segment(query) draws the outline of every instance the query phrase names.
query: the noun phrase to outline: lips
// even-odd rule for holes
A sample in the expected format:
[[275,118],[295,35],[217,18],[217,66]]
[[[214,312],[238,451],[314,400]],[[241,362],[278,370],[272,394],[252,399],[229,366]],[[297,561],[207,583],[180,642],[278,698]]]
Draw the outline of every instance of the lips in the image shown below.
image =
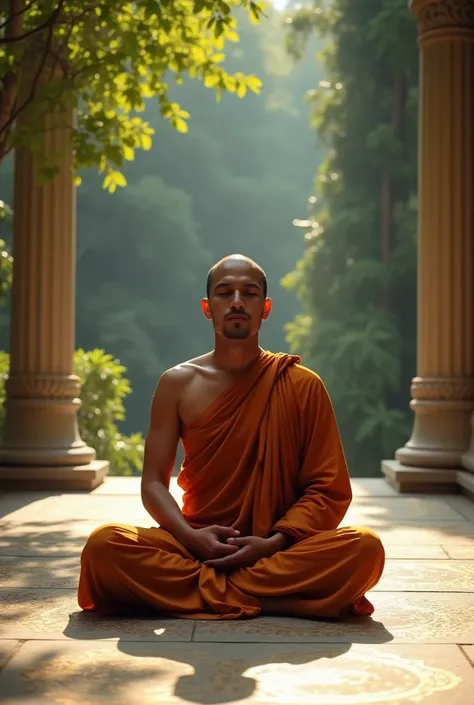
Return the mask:
[[226,317],[226,320],[235,321],[246,321],[250,319],[246,316],[240,315],[231,315]]

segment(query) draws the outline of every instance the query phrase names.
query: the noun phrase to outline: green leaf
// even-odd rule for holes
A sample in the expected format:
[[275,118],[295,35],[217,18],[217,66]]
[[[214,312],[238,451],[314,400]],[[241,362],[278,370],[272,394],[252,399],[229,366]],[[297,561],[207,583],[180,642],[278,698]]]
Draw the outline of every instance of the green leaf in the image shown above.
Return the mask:
[[145,133],[142,133],[140,137],[140,145],[143,150],[148,151],[152,148],[152,140],[151,136]]
[[[54,36],[65,44],[64,51],[68,58],[68,76],[57,75],[51,81],[36,85],[34,99],[25,107],[21,120],[12,120],[11,135],[1,143],[6,146],[0,160],[12,149],[22,146],[39,155],[42,149],[42,138],[36,127],[53,104],[64,110],[77,108],[72,137],[77,168],[93,166],[106,175],[106,188],[112,191],[123,184],[107,173],[110,167],[121,167],[125,161],[130,161],[136,149],[150,149],[151,135],[143,136],[135,113],[145,110],[147,101],[153,98],[159,99],[162,114],[180,132],[187,131],[187,114],[176,114],[174,121],[165,106],[170,103],[167,76],[172,72],[176,73],[175,81],[180,84],[185,76],[200,80],[220,98],[224,90],[235,91],[236,81],[224,67],[226,42],[238,41],[236,16],[239,6],[246,8],[251,19],[261,16],[262,4],[243,0],[174,0],[144,0],[140,3],[110,3],[102,0],[78,11],[75,3],[27,3],[21,16],[26,35],[34,35],[43,26],[51,26]],[[0,64],[15,80],[24,75],[27,43],[20,41],[2,45]],[[56,164],[47,164],[42,170],[43,178],[55,178]],[[259,92],[259,80],[252,76],[247,89]],[[19,84],[12,86],[13,95],[19,91]],[[242,74],[241,83],[247,78]]]
[[107,190],[111,193],[115,191],[117,187],[125,187],[127,184],[125,177],[123,174],[115,170],[111,170],[107,175],[104,180],[103,184],[103,188]]
[[188,125],[184,119],[180,118],[173,118],[171,121],[172,124],[178,132],[183,133],[187,133],[188,131]]
[[257,94],[260,94],[262,86],[262,81],[258,78],[254,76],[249,76],[246,80],[247,87],[253,92]]

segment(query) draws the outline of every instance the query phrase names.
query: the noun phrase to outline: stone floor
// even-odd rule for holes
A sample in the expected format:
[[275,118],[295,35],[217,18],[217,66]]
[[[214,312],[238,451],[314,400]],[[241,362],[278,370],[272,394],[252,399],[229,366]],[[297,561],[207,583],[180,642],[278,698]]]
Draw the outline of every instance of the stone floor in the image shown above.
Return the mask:
[[474,689],[474,503],[462,496],[399,496],[381,480],[354,480],[355,500],[343,524],[365,524],[377,530],[385,543],[388,558],[384,577],[370,596],[376,608],[374,619],[354,619],[340,623],[270,618],[241,622],[195,622],[160,619],[100,619],[79,613],[75,597],[81,547],[93,526],[113,520],[151,525],[141,505],[137,479],[112,478],[91,494],[0,494],[0,701],[5,705],[92,705],[109,702],[118,705],[148,705],[236,703],[243,705],[369,705],[421,703],[425,705],[469,705]]

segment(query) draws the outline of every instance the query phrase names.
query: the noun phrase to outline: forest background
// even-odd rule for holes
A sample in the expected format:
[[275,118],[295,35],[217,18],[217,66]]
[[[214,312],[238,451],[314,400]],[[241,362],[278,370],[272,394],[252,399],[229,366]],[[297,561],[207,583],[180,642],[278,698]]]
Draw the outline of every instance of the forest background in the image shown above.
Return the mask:
[[[274,3],[257,24],[251,22],[246,12],[236,12],[240,41],[225,44],[225,69],[258,76],[264,82],[260,94],[226,95],[217,103],[212,89],[187,78],[171,92],[191,116],[185,134],[163,119],[156,102],[149,101],[145,116],[155,131],[151,149],[139,152],[123,170],[128,185],[109,194],[94,169],[83,170],[78,195],[77,304],[75,367],[83,382],[80,424],[83,437],[111,462],[114,474],[139,474],[152,394],[162,370],[211,348],[213,332],[199,311],[208,268],[222,256],[239,251],[257,260],[267,272],[274,309],[262,332],[262,346],[275,351],[292,350],[322,377],[332,397],[352,475],[377,476],[382,457],[389,457],[409,436],[411,417],[408,408],[410,379],[415,373],[417,74],[416,27],[404,0],[333,0],[326,3]],[[8,374],[9,299],[6,285],[0,319],[0,375]],[[12,203],[13,160],[9,156],[0,166],[0,197],[4,203]],[[11,247],[11,217],[0,221],[0,234],[7,252]]]

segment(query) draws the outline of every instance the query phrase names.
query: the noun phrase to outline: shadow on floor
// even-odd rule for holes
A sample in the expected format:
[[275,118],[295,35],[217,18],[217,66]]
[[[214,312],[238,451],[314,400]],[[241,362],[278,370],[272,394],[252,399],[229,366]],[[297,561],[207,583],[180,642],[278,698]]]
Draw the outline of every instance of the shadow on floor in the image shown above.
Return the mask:
[[[140,641],[133,641],[121,635],[114,644],[119,653],[140,661],[127,662],[117,677],[115,660],[111,655],[109,642],[109,659],[103,664],[102,683],[113,682],[118,677],[122,683],[128,676],[132,681],[140,673],[144,681],[153,678],[156,695],[169,681],[169,673],[173,674],[173,695],[186,701],[202,705],[214,705],[242,700],[253,696],[258,682],[248,671],[270,668],[278,675],[278,667],[273,664],[288,664],[296,666],[324,658],[332,659],[347,653],[358,640],[351,631],[351,637],[337,639],[342,643],[300,643],[295,629],[295,640],[282,642],[259,642],[255,635],[251,642],[209,642],[199,641],[165,642],[157,638],[150,623],[149,636],[142,636]],[[98,615],[82,613],[70,614],[70,620],[63,634],[73,640],[92,642],[98,640],[94,635],[94,628],[87,630],[87,623],[97,625]],[[393,636],[381,623],[369,618],[363,618],[364,627],[361,642],[368,645],[383,644],[392,641]],[[141,616],[140,621],[140,632],[142,635],[147,621],[152,622],[154,617]],[[121,634],[120,618],[116,618],[117,634]],[[146,667],[151,659],[158,659],[152,668]],[[114,620],[106,618],[109,632]],[[100,692],[89,692],[90,697],[98,696]]]

